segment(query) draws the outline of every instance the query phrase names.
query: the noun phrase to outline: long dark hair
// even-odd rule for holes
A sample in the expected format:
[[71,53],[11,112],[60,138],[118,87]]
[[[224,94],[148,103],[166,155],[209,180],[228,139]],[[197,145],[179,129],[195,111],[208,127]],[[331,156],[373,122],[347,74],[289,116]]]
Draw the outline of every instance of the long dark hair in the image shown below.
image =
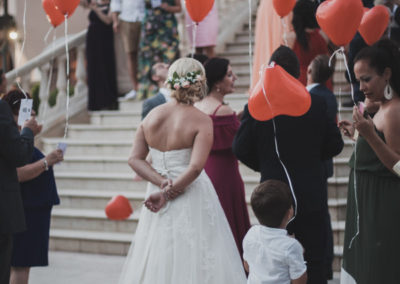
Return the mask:
[[293,10],[293,14],[292,23],[296,36],[297,40],[302,48],[307,51],[309,48],[307,37],[306,28],[314,29],[319,27],[315,15],[316,11],[316,7],[317,7],[315,3],[309,0],[299,0],[296,4]]
[[389,83],[393,90],[400,96],[400,54],[399,47],[394,41],[387,39],[382,39],[373,45],[365,48],[360,51],[356,56],[354,60],[354,65],[357,61],[364,60],[368,61],[369,66],[375,70],[377,74],[381,76],[384,72],[386,68],[390,68],[392,73]]

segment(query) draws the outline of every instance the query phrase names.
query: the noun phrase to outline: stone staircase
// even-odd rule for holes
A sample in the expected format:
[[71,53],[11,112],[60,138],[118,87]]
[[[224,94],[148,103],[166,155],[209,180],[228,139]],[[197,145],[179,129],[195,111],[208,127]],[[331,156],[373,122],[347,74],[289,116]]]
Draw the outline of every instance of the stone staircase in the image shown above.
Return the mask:
[[[127,163],[136,129],[140,122],[141,102],[135,101],[121,102],[119,111],[102,111],[90,113],[90,124],[72,124],[69,128],[67,143],[68,147],[64,162],[55,166],[56,181],[62,205],[54,207],[52,214],[50,249],[55,250],[74,251],[105,254],[126,254],[133,238],[146,189],[146,182],[133,180],[135,175]],[[335,167],[335,175],[329,181],[328,191],[329,199],[329,206],[334,234],[335,254],[335,270],[339,272],[343,241],[348,177],[349,170],[347,162],[352,150],[352,143],[346,139],[344,149],[340,155],[334,159]],[[248,48],[249,40],[247,25],[243,25],[243,30],[237,32],[235,40],[227,45],[226,51],[219,55],[230,59],[233,70],[238,76],[236,83],[236,94],[228,95],[225,100],[237,111],[242,109],[247,100],[246,92],[250,82]],[[106,218],[104,209],[108,201],[117,194],[121,194],[127,197],[131,202],[134,212],[129,219],[122,221],[111,221]],[[251,193],[259,181],[259,174],[240,164],[240,171],[244,181],[248,205]],[[342,70],[337,70],[335,74],[335,91],[342,89],[343,97],[348,97],[347,87]],[[46,153],[54,149],[61,138],[43,138],[43,149]],[[351,117],[351,109],[341,109],[341,115],[342,119]],[[248,206],[252,222],[256,221],[249,205]]]

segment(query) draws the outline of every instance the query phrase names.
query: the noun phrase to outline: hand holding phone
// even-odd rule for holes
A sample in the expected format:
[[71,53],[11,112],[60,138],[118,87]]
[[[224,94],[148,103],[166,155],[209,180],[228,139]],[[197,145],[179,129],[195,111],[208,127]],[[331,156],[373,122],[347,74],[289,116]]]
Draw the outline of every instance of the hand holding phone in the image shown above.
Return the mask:
[[365,108],[365,104],[363,102],[359,102],[358,105],[358,109],[360,113],[360,114],[364,115]]

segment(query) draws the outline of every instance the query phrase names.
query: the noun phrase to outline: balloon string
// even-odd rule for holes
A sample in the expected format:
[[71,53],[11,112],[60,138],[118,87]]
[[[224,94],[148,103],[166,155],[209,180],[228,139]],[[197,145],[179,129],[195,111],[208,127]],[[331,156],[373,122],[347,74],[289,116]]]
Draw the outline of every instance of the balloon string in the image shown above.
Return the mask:
[[44,39],[45,44],[47,44],[47,41],[48,37],[53,29],[53,27],[51,26],[45,36]]
[[193,25],[192,34],[192,57],[193,59],[196,49],[196,39],[198,24],[196,21],[195,23],[191,24]]
[[[359,208],[357,194],[357,179],[356,175],[357,169],[356,170],[357,160],[357,143],[358,142],[354,143],[354,162],[353,179],[354,193],[355,197],[356,215],[356,232],[354,236],[352,238],[349,244],[349,249],[351,249],[353,243],[356,238],[359,234],[359,218],[360,220],[359,212]],[[349,78],[351,89],[351,95],[354,106],[356,104],[354,96],[354,91],[352,83],[352,79],[350,73],[350,72],[344,51],[344,47],[342,46],[331,55],[329,62],[329,66],[331,66],[331,62],[332,58],[338,54],[342,55],[344,60],[344,64]]]
[[[273,109],[271,104],[266,94],[264,83],[262,83],[262,86],[263,94],[273,115],[272,121],[273,127],[274,136],[275,150],[279,161],[284,170],[285,173],[288,180],[289,185],[293,199],[294,203],[294,213],[293,217],[289,220],[289,223],[293,221],[297,215],[297,199],[295,194],[290,176],[286,167],[281,158],[279,150],[276,131],[276,127]],[[263,80],[264,74],[267,68],[272,68],[276,65],[273,61],[266,69],[263,64],[261,67],[260,74],[261,72],[260,80]]]
[[[338,93],[339,99],[338,114],[338,118],[340,122],[342,119],[342,89],[340,85]],[[339,70],[342,71],[342,62],[340,59],[339,64]],[[329,67],[331,67],[331,61],[329,61]]]
[[46,103],[45,102],[42,118],[42,125],[45,125],[46,116],[47,112],[48,105],[48,101],[50,90],[51,83],[52,79],[54,64],[55,45],[56,39],[56,30],[54,29],[50,29],[55,31],[53,33],[52,52],[52,56],[50,62],[50,72],[46,88],[46,95],[44,99],[45,99]]
[[67,136],[68,129],[69,123],[69,101],[70,103],[69,96],[69,57],[68,38],[68,14],[65,14],[65,42],[66,56],[67,74],[66,73],[67,81],[67,88],[66,99],[66,122],[65,126],[64,135],[63,139],[65,140]]
[[285,21],[285,18],[283,17],[281,17],[281,21],[283,26],[284,31],[283,36],[283,38],[285,46],[288,46],[287,33],[287,25]]
[[249,64],[250,78],[250,82],[252,82],[253,75],[252,74],[253,70],[251,69],[253,68],[252,63],[252,0],[249,0]]
[[[17,66],[19,66],[22,58],[25,46],[26,38],[26,18],[27,4],[27,0],[25,0],[24,3],[23,23],[23,40],[20,52],[20,55],[18,59]],[[26,100],[28,97],[25,91],[22,87],[18,79],[16,82],[18,87],[24,95]],[[18,72],[18,67],[16,70],[16,77],[19,77]]]

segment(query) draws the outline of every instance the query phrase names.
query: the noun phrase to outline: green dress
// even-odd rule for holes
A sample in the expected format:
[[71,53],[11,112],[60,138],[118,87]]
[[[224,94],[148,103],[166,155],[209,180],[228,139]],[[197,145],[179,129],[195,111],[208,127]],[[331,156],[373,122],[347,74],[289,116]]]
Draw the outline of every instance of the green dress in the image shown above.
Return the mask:
[[[139,98],[144,98],[152,96],[157,90],[157,86],[150,82],[149,74],[151,67],[158,62],[171,63],[179,57],[179,38],[177,25],[177,21],[174,14],[166,11],[160,8],[151,9],[151,0],[145,0],[145,7],[146,5],[145,15],[142,26],[139,59],[139,91],[138,89]],[[175,5],[175,0],[162,0],[163,3],[166,3],[172,6]]]
[[[351,169],[349,181],[347,205],[347,211],[343,258],[343,268],[357,283],[368,284],[395,284],[400,283],[400,211],[400,178],[388,170],[382,163],[364,138],[360,136],[357,142],[356,171],[354,169],[354,152],[349,162]],[[355,200],[354,182],[354,171],[356,173],[356,182],[359,217],[359,233],[349,249],[350,243],[357,231],[357,212]],[[377,131],[378,135],[385,141],[383,133]],[[354,283],[354,281],[340,282],[343,283]]]

